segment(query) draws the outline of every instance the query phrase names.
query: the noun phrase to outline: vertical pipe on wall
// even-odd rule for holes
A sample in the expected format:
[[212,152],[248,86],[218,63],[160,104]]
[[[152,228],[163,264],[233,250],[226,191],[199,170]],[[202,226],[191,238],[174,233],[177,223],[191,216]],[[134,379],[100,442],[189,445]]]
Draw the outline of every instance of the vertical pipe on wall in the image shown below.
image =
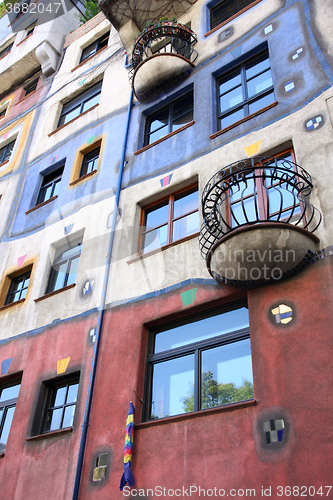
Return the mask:
[[132,88],[129,102],[126,127],[120,165],[113,215],[106,261],[100,305],[96,329],[96,334],[88,387],[81,433],[79,449],[77,463],[72,500],[77,500],[79,491],[87,433],[89,423],[90,411],[95,378],[100,342],[101,333],[106,299],[106,295],[111,261],[113,244],[116,224],[122,180],[129,127],[132,106],[133,96],[133,90]]

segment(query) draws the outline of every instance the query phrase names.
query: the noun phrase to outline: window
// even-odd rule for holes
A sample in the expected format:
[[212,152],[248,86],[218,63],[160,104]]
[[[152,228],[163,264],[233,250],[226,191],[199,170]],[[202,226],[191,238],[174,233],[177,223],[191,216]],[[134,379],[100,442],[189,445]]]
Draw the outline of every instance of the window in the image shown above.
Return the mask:
[[152,143],[160,139],[170,133],[182,127],[193,120],[193,92],[191,92],[170,103],[170,104],[153,113],[146,118],[146,124],[144,146]]
[[65,104],[62,109],[61,115],[59,120],[58,127],[59,127],[69,122],[90,109],[94,106],[99,103],[100,96],[102,84],[102,81],[91,87],[86,91],[70,101]]
[[81,168],[80,173],[80,177],[81,177],[94,171],[97,170],[97,166],[99,158],[100,152],[100,147],[97,148],[90,152],[85,154],[83,159]]
[[147,398],[146,419],[156,419],[253,399],[253,382],[248,311],[245,303],[237,303],[231,308],[192,317],[185,322],[178,321],[151,331],[151,346],[147,370]]
[[0,120],[5,117],[7,111],[7,107],[1,110],[0,111]]
[[268,49],[239,65],[217,79],[218,125],[218,130],[222,130],[243,119],[265,108],[275,102],[275,97],[269,58]]
[[21,299],[25,299],[30,281],[31,269],[23,274],[21,274],[15,277],[11,277],[10,285],[7,294],[4,305],[14,303],[21,300]]
[[[263,165],[258,164],[256,170],[249,170],[247,174],[239,174],[239,178],[230,187],[228,198],[229,205],[228,223],[232,228],[252,221],[263,220],[278,220],[285,221],[286,219],[295,218],[300,219],[304,213],[304,209],[302,209],[297,190],[294,186],[294,182],[288,182],[295,176],[296,170],[295,156],[293,150],[289,149],[275,157],[267,158]],[[279,166],[285,170],[278,170]]]
[[38,80],[32,83],[28,84],[25,88],[25,96],[34,93],[37,87]]
[[15,144],[15,140],[13,140],[5,146],[0,149],[0,164],[5,162],[9,160],[11,156]]
[[141,235],[140,248],[142,254],[151,251],[175,241],[178,241],[199,231],[198,196],[198,186],[195,185],[171,195],[156,203],[147,207],[142,212]]
[[83,49],[80,61],[80,63],[87,59],[93,55],[101,49],[107,46],[110,33],[110,31],[109,31],[103,35],[95,41]]
[[254,0],[223,0],[210,9],[210,30],[218,26],[244,9],[254,3]]
[[30,25],[26,28],[26,35],[25,39],[26,38],[31,35],[34,31],[36,26],[37,21],[36,21]]
[[0,50],[0,59],[10,52],[14,44],[14,42],[12,42],[12,43],[5,47],[4,49]]
[[4,452],[15,411],[16,403],[20,388],[20,384],[21,383],[17,382],[10,385],[0,387],[0,453]]
[[43,427],[43,432],[48,432],[66,428],[73,426],[74,417],[77,399],[79,383],[78,376],[73,379],[56,383],[48,383],[47,386],[46,409],[46,418]]
[[81,251],[81,242],[74,246],[66,249],[60,253],[56,259],[55,258],[50,274],[46,294],[60,289],[75,283]]
[[39,192],[36,205],[45,202],[58,195],[61,180],[64,168],[64,164],[58,168],[43,176],[41,187]]

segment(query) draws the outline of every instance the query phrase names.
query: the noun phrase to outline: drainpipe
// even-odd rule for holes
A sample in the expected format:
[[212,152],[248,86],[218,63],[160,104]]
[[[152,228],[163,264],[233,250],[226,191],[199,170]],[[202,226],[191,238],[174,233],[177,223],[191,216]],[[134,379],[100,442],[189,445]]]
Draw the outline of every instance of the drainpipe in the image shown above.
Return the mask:
[[119,202],[125,158],[129,126],[132,106],[133,94],[132,88],[129,102],[126,127],[123,146],[119,172],[112,222],[105,268],[102,292],[96,330],[96,334],[93,354],[90,372],[89,382],[87,394],[83,421],[80,440],[75,479],[72,500],[77,500],[78,497],[86,442],[91,406],[99,350],[101,333],[106,300],[106,296],[114,238],[116,222],[118,211]]

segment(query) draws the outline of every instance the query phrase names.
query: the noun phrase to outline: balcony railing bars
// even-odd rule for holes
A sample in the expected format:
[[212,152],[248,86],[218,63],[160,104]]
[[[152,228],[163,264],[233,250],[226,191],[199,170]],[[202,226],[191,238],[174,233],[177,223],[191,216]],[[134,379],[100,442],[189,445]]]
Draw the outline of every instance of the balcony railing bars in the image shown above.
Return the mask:
[[313,232],[318,228],[322,218],[321,214],[308,200],[312,186],[310,174],[297,164],[285,158],[254,157],[233,163],[217,172],[209,181],[203,190],[202,199],[202,207],[203,221],[199,238],[199,244],[202,255],[205,259],[216,241],[237,228],[265,222],[291,224]]
[[144,60],[156,54],[167,53],[172,53],[180,55],[184,57],[193,63],[199,55],[193,47],[197,41],[196,36],[192,30],[186,26],[179,23],[164,21],[144,29],[135,42],[132,55],[132,66],[133,70]]

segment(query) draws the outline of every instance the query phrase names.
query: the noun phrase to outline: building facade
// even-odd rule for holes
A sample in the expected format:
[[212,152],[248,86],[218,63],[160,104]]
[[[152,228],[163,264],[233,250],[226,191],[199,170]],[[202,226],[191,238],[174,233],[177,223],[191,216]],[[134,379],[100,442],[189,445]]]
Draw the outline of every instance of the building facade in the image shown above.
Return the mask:
[[[179,497],[307,496],[333,498],[331,420],[332,410],[333,230],[330,196],[330,168],[333,155],[333,30],[330,20],[333,10],[330,0],[181,1],[138,4],[135,0],[100,1],[101,12],[79,28],[75,9],[40,25],[28,10],[23,30],[14,29],[7,15],[0,20],[0,250],[0,477],[5,499],[87,499]],[[124,438],[129,401],[134,403],[134,440],[131,466],[136,484],[118,491],[124,468]]]

